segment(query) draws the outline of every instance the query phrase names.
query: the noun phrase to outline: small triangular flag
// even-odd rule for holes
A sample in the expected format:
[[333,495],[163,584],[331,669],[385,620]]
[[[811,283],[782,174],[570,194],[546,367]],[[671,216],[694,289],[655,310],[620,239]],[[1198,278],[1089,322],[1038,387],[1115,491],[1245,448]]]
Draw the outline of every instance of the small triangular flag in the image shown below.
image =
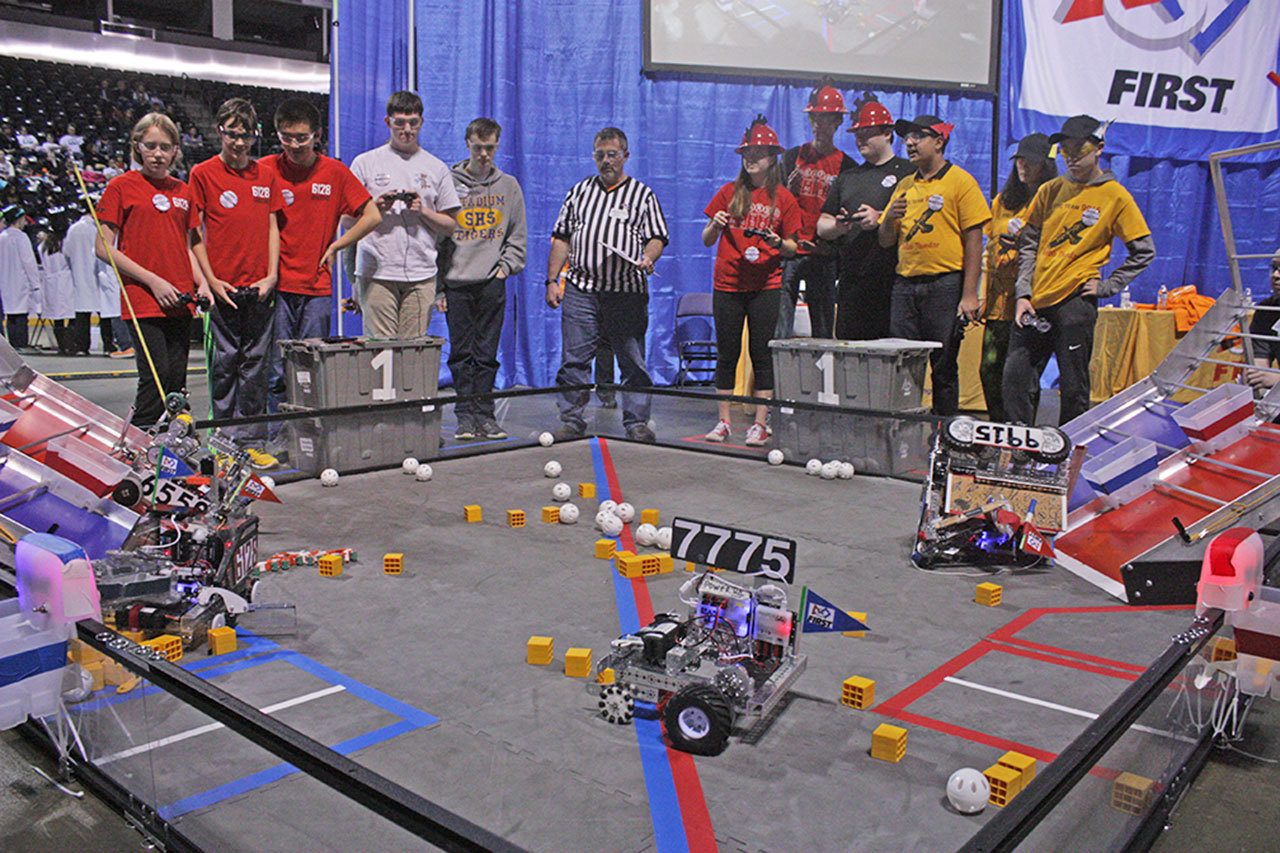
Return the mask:
[[803,601],[802,630],[806,633],[859,631],[869,631],[870,627],[836,607],[810,589],[806,591]]
[[184,477],[194,474],[194,470],[168,448],[162,448],[158,464],[158,476],[162,479],[168,479],[178,477]]
[[241,489],[240,496],[248,497],[252,499],[272,502],[281,503],[280,499],[273,492],[256,474],[251,474],[249,478]]
[[1036,554],[1049,559],[1054,559],[1056,555],[1051,541],[1046,537],[1031,523],[1026,523],[1022,530],[1022,541],[1021,546],[1023,551]]

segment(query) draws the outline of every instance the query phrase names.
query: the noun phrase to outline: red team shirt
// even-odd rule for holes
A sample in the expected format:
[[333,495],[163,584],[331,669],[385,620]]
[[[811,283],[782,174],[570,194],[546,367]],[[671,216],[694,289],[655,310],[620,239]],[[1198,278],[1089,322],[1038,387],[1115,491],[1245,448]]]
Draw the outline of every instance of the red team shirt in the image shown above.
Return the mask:
[[[769,229],[785,238],[793,238],[801,225],[801,211],[794,196],[783,186],[776,189],[776,206],[766,187],[753,189],[748,215],[741,219],[731,216],[718,242],[713,276],[714,290],[737,292],[749,292],[779,288],[781,284],[781,255],[778,249],[768,246],[761,237],[746,237],[744,229]],[[727,211],[733,198],[734,186],[732,181],[721,188],[703,211],[710,218],[722,210]]]
[[828,154],[820,156],[814,151],[811,142],[799,146],[795,166],[791,174],[784,176],[787,186],[795,197],[801,212],[801,226],[797,236],[798,240],[814,241],[816,237],[816,224],[824,206],[829,190],[845,159],[845,154],[837,148]]
[[[97,207],[100,220],[118,229],[117,248],[136,263],[166,280],[182,293],[193,294],[195,289],[188,244],[188,231],[198,222],[188,185],[173,177],[153,182],[140,171],[130,171],[110,180]],[[160,307],[149,288],[132,278],[124,277],[126,293],[121,296],[122,318],[190,317],[194,312],[193,306],[183,305],[167,310]]]
[[278,288],[281,292],[313,296],[325,296],[331,294],[331,275],[328,269],[319,269],[319,261],[335,236],[342,216],[358,216],[362,206],[371,199],[370,193],[342,162],[320,154],[309,169],[298,169],[282,153],[260,159],[259,163],[266,173],[274,174],[279,180],[284,203],[281,237]]
[[233,287],[246,287],[265,277],[268,271],[268,242],[269,216],[285,207],[279,176],[254,160],[243,170],[232,170],[217,154],[192,168],[189,180],[195,211],[204,216],[204,237],[210,265],[215,276]]

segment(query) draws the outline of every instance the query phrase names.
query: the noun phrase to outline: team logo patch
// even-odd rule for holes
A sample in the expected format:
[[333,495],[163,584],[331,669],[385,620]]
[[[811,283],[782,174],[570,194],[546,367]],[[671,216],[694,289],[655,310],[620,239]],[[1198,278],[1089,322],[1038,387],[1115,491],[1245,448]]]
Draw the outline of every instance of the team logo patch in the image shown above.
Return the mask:
[[285,188],[281,190],[286,206],[292,206],[295,200],[295,196],[292,190]]
[[881,182],[882,186],[886,188],[890,188],[896,185],[898,181],[898,179],[896,175],[889,174],[884,177]]
[[331,185],[326,183],[313,183],[311,186],[311,190],[313,197],[327,197],[331,196]]
[[391,181],[391,175],[384,173],[380,173],[374,176],[373,183],[378,187],[385,187],[389,185]]
[[749,246],[743,253],[743,257],[750,262],[755,262],[759,260],[762,254],[756,246]]
[[938,194],[928,196],[927,203],[929,210],[936,212],[941,210],[944,205],[944,197]]
[[1081,221],[1085,227],[1090,227],[1096,224],[1100,218],[1100,212],[1098,208],[1092,207],[1088,207],[1082,212]]
[[502,221],[502,214],[500,210],[489,208],[472,208],[459,211],[457,218],[460,227],[465,230],[474,231],[497,227]]
[[161,193],[157,193],[152,196],[151,201],[155,209],[163,213],[168,211],[171,207],[171,202],[168,196]]
[[234,191],[226,190],[221,193],[219,197],[219,202],[222,207],[226,209],[233,209],[238,204],[239,200],[237,195]]

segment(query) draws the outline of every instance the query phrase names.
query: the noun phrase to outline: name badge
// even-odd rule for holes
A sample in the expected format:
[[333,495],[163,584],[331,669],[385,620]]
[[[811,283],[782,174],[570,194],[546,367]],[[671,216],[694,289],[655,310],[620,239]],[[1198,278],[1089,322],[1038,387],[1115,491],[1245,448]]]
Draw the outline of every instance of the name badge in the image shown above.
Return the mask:
[[624,221],[629,220],[629,210],[622,208],[612,208],[609,212],[608,216],[613,219]]

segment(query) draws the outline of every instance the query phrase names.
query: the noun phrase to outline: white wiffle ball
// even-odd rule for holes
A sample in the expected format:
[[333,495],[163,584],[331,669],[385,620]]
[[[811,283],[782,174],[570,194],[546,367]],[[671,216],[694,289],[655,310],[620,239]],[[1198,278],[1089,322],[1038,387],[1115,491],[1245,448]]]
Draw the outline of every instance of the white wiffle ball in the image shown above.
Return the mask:
[[402,461],[402,472],[407,475],[415,475],[417,469],[420,463],[416,458],[408,457]]
[[558,518],[561,524],[574,524],[578,521],[580,512],[578,507],[574,504],[570,503],[565,503],[560,509]]
[[558,462],[553,460],[546,463],[543,470],[545,477],[550,478],[558,477],[562,472],[562,465]]

